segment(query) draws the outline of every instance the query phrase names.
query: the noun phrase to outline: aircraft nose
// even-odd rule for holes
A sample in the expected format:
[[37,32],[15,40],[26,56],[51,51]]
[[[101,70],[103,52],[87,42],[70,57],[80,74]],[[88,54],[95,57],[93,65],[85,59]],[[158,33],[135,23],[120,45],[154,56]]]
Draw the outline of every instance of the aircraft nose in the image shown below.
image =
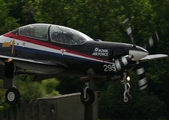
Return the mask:
[[140,60],[140,59],[145,57],[149,54],[147,50],[141,47],[137,46],[133,46],[132,49],[129,50],[129,55],[132,55],[132,59],[133,61],[137,61]]

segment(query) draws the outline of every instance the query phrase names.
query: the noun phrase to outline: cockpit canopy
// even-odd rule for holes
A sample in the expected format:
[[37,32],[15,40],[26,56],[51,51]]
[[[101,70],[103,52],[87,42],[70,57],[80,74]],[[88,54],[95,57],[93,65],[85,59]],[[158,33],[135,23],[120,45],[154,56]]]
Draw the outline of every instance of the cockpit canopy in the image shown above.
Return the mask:
[[36,23],[38,24],[32,24],[24,26],[19,28],[19,35],[23,36],[40,40],[45,41],[52,40],[50,41],[62,44],[74,45],[83,44],[88,41],[93,41],[93,39],[86,35],[81,32],[78,31],[71,28],[66,27],[58,25],[44,24]]

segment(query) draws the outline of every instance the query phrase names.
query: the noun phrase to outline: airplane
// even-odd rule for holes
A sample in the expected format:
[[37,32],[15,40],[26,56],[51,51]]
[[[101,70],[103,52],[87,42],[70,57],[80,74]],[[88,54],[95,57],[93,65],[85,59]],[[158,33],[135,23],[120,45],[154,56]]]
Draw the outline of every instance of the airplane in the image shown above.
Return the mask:
[[[18,75],[34,75],[33,81],[36,80],[42,80],[46,78],[52,77],[63,76],[72,76],[79,77],[82,83],[84,83],[84,87],[81,93],[80,98],[81,102],[85,105],[90,105],[94,102],[95,98],[94,92],[90,87],[90,82],[94,81],[95,82],[100,79],[104,79],[119,80],[124,84],[124,102],[126,103],[130,102],[132,98],[129,92],[130,88],[129,79],[129,71],[142,62],[153,59],[165,58],[169,56],[165,54],[159,54],[149,55],[149,52],[144,48],[134,44],[115,42],[111,42],[99,40],[95,40],[83,33],[79,31],[65,26],[43,23],[35,23],[33,24],[25,25],[4,34],[0,36],[0,64],[4,70],[2,77],[4,81],[3,84],[3,88],[7,90],[5,96],[6,102],[10,105],[14,105],[18,103],[20,99],[20,93],[16,87],[16,79]],[[147,85],[145,78],[144,78],[138,82],[140,82],[140,87],[145,88]],[[128,26],[127,31],[129,36],[133,39],[131,32],[131,28]],[[142,67],[137,71],[140,75],[145,71]],[[127,23],[128,19],[124,22]]]

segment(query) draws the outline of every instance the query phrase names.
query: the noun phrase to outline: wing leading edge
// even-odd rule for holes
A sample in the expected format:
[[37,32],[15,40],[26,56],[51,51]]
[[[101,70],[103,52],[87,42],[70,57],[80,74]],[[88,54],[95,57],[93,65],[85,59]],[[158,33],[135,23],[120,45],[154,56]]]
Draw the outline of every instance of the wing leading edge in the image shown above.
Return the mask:
[[[58,61],[50,61],[40,60],[36,60],[21,58],[8,56],[0,55],[0,59],[3,61],[12,62],[15,64],[13,65],[22,69],[25,69],[35,71],[39,71],[49,73],[55,73],[53,72],[57,73],[63,71],[67,66],[66,64]],[[4,65],[4,63],[2,62],[0,62],[1,65]]]

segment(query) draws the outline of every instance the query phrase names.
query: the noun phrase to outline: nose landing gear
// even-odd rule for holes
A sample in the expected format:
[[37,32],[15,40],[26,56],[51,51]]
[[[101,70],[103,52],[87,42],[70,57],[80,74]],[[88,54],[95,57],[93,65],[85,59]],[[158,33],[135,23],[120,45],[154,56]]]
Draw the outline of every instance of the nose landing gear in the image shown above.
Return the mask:
[[130,92],[131,85],[130,87],[129,81],[129,79],[130,81],[129,76],[127,76],[127,73],[124,73],[123,81],[122,79],[121,81],[124,85],[124,89],[125,89],[123,94],[124,98],[123,99],[124,103],[128,103],[128,104],[132,102],[132,97],[129,92]]

